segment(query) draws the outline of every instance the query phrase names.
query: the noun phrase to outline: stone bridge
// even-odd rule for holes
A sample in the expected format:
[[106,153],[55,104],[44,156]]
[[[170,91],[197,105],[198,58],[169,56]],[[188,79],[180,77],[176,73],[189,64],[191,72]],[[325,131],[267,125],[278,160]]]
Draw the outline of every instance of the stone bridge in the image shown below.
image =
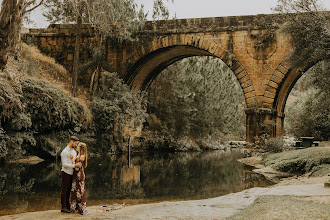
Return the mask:
[[[284,120],[284,110],[287,98],[294,84],[304,72],[317,63],[305,63],[299,66],[291,66],[286,60],[291,48],[289,37],[278,31],[278,24],[282,23],[280,15],[257,15],[255,16],[241,16],[171,20],[166,21],[146,22],[144,29],[135,36],[136,40],[120,42],[110,38],[101,45],[106,51],[107,60],[133,90],[143,90],[147,89],[160,72],[168,66],[181,59],[193,56],[211,56],[219,58],[230,67],[240,84],[246,100],[246,119],[247,141],[252,141],[254,136],[267,133],[273,136],[283,136]],[[74,31],[71,25],[51,25],[46,29],[30,29],[28,36],[32,37],[42,51],[50,56],[55,57],[57,61],[65,66],[70,70],[72,66],[74,46]],[[81,57],[86,60],[91,56],[91,50],[96,44],[96,40],[93,34],[93,30],[86,25],[81,40]]]

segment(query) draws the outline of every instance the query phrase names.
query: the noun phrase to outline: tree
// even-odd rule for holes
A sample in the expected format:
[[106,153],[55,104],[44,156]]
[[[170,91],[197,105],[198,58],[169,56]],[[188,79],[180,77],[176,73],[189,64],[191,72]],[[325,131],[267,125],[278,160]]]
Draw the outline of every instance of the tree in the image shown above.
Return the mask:
[[36,1],[38,0],[29,0],[31,1],[23,0],[3,0],[1,5],[0,18],[0,70],[3,70],[5,68],[7,61],[8,53],[14,51],[19,40],[20,36],[20,32],[22,25],[23,17],[28,13],[32,11],[43,3],[44,0]]
[[[200,141],[208,137],[212,137],[218,140],[221,140],[221,134],[231,134],[235,133],[239,137],[244,129],[243,117],[244,101],[243,94],[238,83],[230,69],[222,62],[218,59],[209,57],[191,57],[178,62],[170,66],[160,74],[149,89],[149,113],[156,119],[149,122],[149,128],[160,135],[176,141],[185,137],[190,137]],[[154,123],[158,121],[158,128]]]
[[294,65],[300,65],[304,63],[311,63],[330,58],[330,27],[329,14],[325,12],[325,9],[319,4],[318,0],[278,0],[278,4],[273,10],[279,13],[283,14],[286,22],[282,28],[283,31],[291,36],[291,43],[294,50],[288,60]]
[[[81,31],[81,26],[83,21],[88,21],[93,27],[100,38],[100,42],[109,37],[114,38],[120,41],[127,39],[131,39],[132,34],[141,29],[146,19],[147,14],[144,13],[142,4],[140,8],[133,0],[92,0],[47,0],[47,11],[43,15],[51,22],[59,21],[64,22],[71,22],[75,21],[76,25],[76,39],[74,57],[72,84],[73,88],[73,94],[75,97],[77,90],[78,69],[79,63],[79,46]],[[154,3],[154,13],[158,13],[156,17],[165,17],[169,14],[167,9],[161,0],[156,0]],[[69,15],[71,10],[75,16],[75,18]]]
[[77,96],[78,76],[79,61],[80,43],[81,36],[82,22],[82,15],[84,7],[88,7],[87,3],[83,0],[70,0],[71,3],[74,9],[74,13],[76,16],[76,26],[75,35],[76,35],[75,39],[75,43],[74,56],[73,64],[72,83],[72,92],[73,96]]
[[98,87],[96,96],[91,103],[91,107],[94,121],[95,133],[100,145],[99,150],[105,152],[109,152],[109,147],[113,147],[114,150],[122,151],[122,146],[123,138],[122,134],[125,127],[130,126],[133,128],[141,127],[146,117],[146,102],[143,93],[136,93],[129,88],[119,77],[117,73],[111,73],[104,71],[101,75],[102,77],[100,81],[102,86]]
[[287,104],[286,111],[286,130],[288,133],[297,137],[308,136],[312,136],[320,140],[330,140],[330,87],[329,83],[330,77],[329,70],[330,72],[330,62],[328,60],[319,63],[306,72],[297,83],[294,87],[290,95],[296,99],[296,101]]

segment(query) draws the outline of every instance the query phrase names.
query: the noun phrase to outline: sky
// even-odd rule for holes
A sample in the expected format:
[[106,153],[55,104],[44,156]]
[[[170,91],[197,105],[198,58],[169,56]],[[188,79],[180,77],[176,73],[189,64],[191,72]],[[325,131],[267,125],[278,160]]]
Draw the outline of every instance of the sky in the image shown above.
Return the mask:
[[[232,16],[243,15],[270,14],[272,13],[272,8],[276,6],[277,0],[175,0],[174,3],[167,3],[172,18],[175,14],[178,19],[185,18],[191,18],[214,17]],[[48,26],[49,24],[42,15],[42,7],[40,7],[31,14],[30,18],[36,23],[31,25],[24,25],[25,27],[44,28]],[[152,11],[153,0],[135,0],[139,4],[143,4],[146,11],[148,10],[150,11],[149,15],[151,15]],[[330,10],[330,0],[319,0],[327,10]],[[151,16],[149,16],[150,20]]]

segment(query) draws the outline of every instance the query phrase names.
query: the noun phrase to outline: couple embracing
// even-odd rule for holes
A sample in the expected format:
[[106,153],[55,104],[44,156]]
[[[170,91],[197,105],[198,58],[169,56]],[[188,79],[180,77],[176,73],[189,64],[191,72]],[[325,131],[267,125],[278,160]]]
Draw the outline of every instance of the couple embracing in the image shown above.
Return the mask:
[[67,146],[61,153],[61,160],[62,164],[61,175],[62,180],[61,203],[62,208],[61,212],[69,213],[73,212],[78,213],[82,215],[86,214],[86,198],[85,177],[84,170],[87,166],[87,147],[85,143],[79,142],[79,139],[75,136],[71,136],[70,141]]

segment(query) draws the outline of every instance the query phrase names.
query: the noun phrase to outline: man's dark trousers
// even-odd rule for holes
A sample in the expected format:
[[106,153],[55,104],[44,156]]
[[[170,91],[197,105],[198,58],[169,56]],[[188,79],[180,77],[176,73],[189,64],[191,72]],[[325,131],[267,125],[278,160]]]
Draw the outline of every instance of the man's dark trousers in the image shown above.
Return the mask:
[[66,173],[62,171],[61,172],[62,184],[61,199],[61,203],[62,209],[66,208],[70,210],[70,203],[69,201],[71,188],[72,186],[72,178],[73,176]]

